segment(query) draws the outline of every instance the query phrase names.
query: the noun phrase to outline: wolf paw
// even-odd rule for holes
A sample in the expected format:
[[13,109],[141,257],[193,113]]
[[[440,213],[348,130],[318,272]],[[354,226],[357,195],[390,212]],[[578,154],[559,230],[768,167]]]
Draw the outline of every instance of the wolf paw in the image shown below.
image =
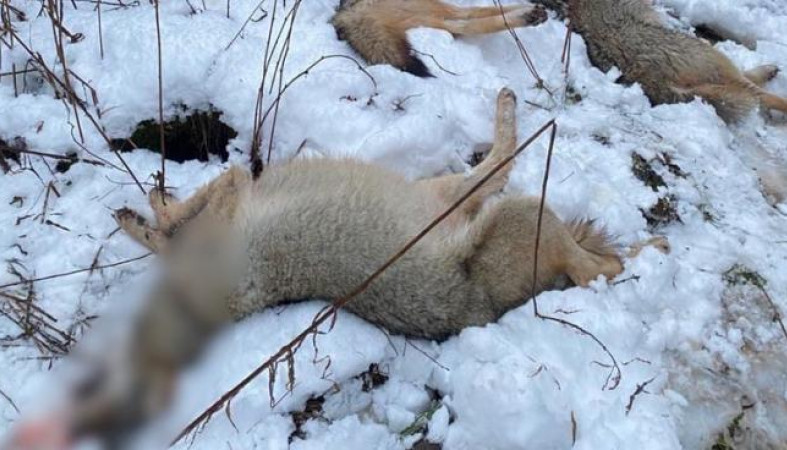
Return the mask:
[[517,100],[516,93],[512,90],[506,87],[499,90],[497,100],[498,104],[498,108],[503,107],[515,107]]
[[135,211],[129,208],[124,207],[114,211],[113,216],[118,225],[122,228],[126,229],[130,225],[139,226],[143,226],[147,225],[147,221],[144,217],[140,215]]
[[761,67],[763,71],[764,78],[767,82],[773,79],[780,73],[780,69],[778,66],[771,64],[762,66]]
[[663,236],[658,236],[648,240],[643,243],[646,245],[652,247],[664,254],[669,254],[671,251],[671,246],[667,238]]
[[534,26],[545,22],[548,18],[547,10],[544,6],[539,4],[526,9],[522,17],[524,21],[525,25]]

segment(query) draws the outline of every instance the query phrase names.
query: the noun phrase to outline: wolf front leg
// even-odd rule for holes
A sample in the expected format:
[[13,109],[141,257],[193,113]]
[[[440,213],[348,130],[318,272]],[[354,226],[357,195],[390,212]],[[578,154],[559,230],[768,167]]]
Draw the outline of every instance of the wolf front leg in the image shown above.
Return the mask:
[[115,211],[113,216],[119,226],[127,235],[153,252],[158,253],[166,247],[167,237],[158,229],[152,227],[145,218],[135,211],[128,208],[122,208]]

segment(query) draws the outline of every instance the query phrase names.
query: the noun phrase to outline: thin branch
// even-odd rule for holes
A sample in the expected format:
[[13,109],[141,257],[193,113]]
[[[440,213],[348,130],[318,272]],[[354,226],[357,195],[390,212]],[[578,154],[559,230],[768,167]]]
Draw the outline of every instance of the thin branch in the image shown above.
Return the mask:
[[627,405],[625,410],[627,416],[631,412],[634,403],[637,397],[642,394],[648,392],[644,389],[654,381],[656,377],[653,377],[643,383],[638,384],[634,392],[630,396],[629,401]]
[[102,16],[102,0],[97,0],[97,14],[98,24],[99,44],[100,56],[103,61],[104,58],[104,44],[103,39]]
[[[262,20],[263,18],[267,17],[268,13],[262,7],[266,0],[261,0],[247,17],[243,24],[225,48],[225,51],[228,50],[241,35],[245,28],[250,22]],[[254,16],[258,10],[263,11],[263,16],[255,21]],[[228,0],[227,9],[227,15],[229,18],[229,0]],[[275,9],[275,3],[274,6]]]
[[[63,68],[63,76],[62,80],[66,91],[73,94],[74,90],[70,78],[65,53],[63,41],[63,35],[67,34],[74,42],[75,36],[68,32],[62,24],[62,17],[57,11],[57,0],[47,0],[47,11],[50,18],[56,50],[59,59]],[[84,134],[78,112],[77,95],[67,95],[66,97],[73,109],[77,128],[80,138],[81,143],[85,142]],[[60,10],[62,14],[62,2],[60,2],[61,7]]]
[[524,64],[536,81],[536,86],[545,90],[551,95],[553,94],[547,87],[543,80],[540,76],[530,56],[521,40],[518,36],[513,28],[509,23],[503,6],[499,0],[493,0],[494,3],[500,11],[501,16],[508,31],[514,40]]
[[162,52],[162,45],[160,21],[160,15],[159,0],[154,0],[157,43],[158,81],[159,136],[160,140],[161,168],[158,177],[158,187],[161,194],[165,193],[166,167],[165,129],[163,107],[163,75]]
[[[89,111],[86,103],[70,88],[49,68],[41,55],[30,48],[24,41],[20,39],[16,31],[12,27],[10,30],[11,35],[22,47],[29,56],[38,66],[44,77],[52,86],[56,90],[60,89],[64,90],[66,96],[72,99],[72,105],[76,105],[82,111],[105,141],[110,148],[112,148],[112,141],[96,118]],[[139,180],[129,166],[118,150],[112,150],[124,168],[125,172],[129,174],[137,186],[144,195],[145,191]],[[83,149],[89,152],[87,148],[80,144]],[[4,40],[0,37],[0,41]]]
[[2,396],[11,406],[16,412],[17,414],[21,414],[21,412],[11,397],[6,394],[3,390],[0,390],[0,396]]
[[602,341],[591,332],[576,324],[564,319],[556,317],[541,314],[538,309],[536,294],[538,286],[537,285],[538,261],[542,224],[543,213],[545,206],[547,190],[555,139],[556,139],[557,125],[554,121],[551,121],[552,128],[541,192],[534,250],[531,296],[534,314],[537,318],[548,321],[554,322],[572,329],[590,338],[598,344],[611,360],[611,368],[602,389],[613,390],[620,384],[622,377],[622,372],[618,363],[614,355]]
[[327,60],[337,58],[351,60],[365,76],[370,80],[374,87],[375,91],[377,91],[377,84],[376,80],[363,66],[363,65],[354,58],[346,55],[335,54],[333,55],[325,55],[320,57],[301,72],[296,75],[286,83],[280,91],[278,95],[262,116],[261,122],[264,123],[277,104],[280,103],[284,93],[298,80],[303,77],[308,75],[310,71],[323,62]]
[[45,276],[27,280],[0,285],[0,289],[4,289],[7,288],[40,281],[44,281],[59,278],[65,277],[81,273],[115,267],[138,261],[146,258],[152,255],[152,253],[148,253],[143,255],[113,263],[97,266],[90,265],[91,267],[80,269],[62,273]]
[[60,160],[64,160],[74,162],[82,162],[93,165],[100,166],[107,166],[104,162],[96,160],[84,158],[80,158],[75,155],[71,156],[67,155],[61,155],[37,151],[22,149],[18,149],[13,151],[24,154],[29,154],[42,157]]

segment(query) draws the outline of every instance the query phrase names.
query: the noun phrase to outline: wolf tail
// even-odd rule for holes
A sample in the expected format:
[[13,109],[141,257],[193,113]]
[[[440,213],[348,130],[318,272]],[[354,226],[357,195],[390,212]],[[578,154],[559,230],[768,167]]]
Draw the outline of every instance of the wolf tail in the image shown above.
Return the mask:
[[388,64],[420,77],[429,77],[433,76],[421,59],[416,56],[406,36],[407,27],[403,25],[386,22],[384,15],[385,11],[359,1],[345,0],[341,4],[331,22],[336,30],[338,38],[345,41],[364,59],[371,64]]
[[603,257],[611,256],[616,257],[620,254],[620,247],[614,243],[613,238],[607,234],[605,230],[596,226],[593,220],[576,220],[566,224],[567,228],[574,239],[579,246],[588,252]]

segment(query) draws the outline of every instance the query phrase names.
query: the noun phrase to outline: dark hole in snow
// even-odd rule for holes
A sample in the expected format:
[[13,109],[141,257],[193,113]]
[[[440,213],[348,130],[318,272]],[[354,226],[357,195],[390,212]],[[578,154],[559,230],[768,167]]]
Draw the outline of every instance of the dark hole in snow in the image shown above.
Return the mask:
[[[218,156],[222,161],[226,161],[229,155],[227,149],[228,142],[237,136],[237,132],[220,120],[222,113],[211,108],[207,111],[188,111],[184,106],[183,113],[164,123],[164,130],[166,159],[181,162],[192,160],[208,161],[210,155]],[[112,139],[113,148],[122,151],[131,151],[135,147],[150,150],[161,153],[159,122],[153,120],[145,120],[137,125],[136,129],[129,138]]]
[[55,167],[55,170],[60,173],[64,173],[68,171],[74,163],[76,163],[78,160],[77,154],[74,152],[70,152],[64,155],[70,159],[62,159],[58,161]]
[[704,24],[700,24],[695,27],[695,33],[698,38],[704,39],[708,41],[713,44],[720,42],[726,39],[722,36],[715,30],[709,26]]
[[566,102],[569,104],[576,104],[580,103],[583,99],[582,94],[577,90],[573,86],[569,85],[566,91]]
[[415,443],[411,450],[439,450],[443,447],[439,444],[428,442],[424,437],[422,439]]
[[26,144],[22,138],[16,137],[9,143],[2,139],[0,139],[0,169],[4,173],[10,172],[11,168],[9,160],[15,162],[16,164],[20,164],[20,153],[27,148]]

